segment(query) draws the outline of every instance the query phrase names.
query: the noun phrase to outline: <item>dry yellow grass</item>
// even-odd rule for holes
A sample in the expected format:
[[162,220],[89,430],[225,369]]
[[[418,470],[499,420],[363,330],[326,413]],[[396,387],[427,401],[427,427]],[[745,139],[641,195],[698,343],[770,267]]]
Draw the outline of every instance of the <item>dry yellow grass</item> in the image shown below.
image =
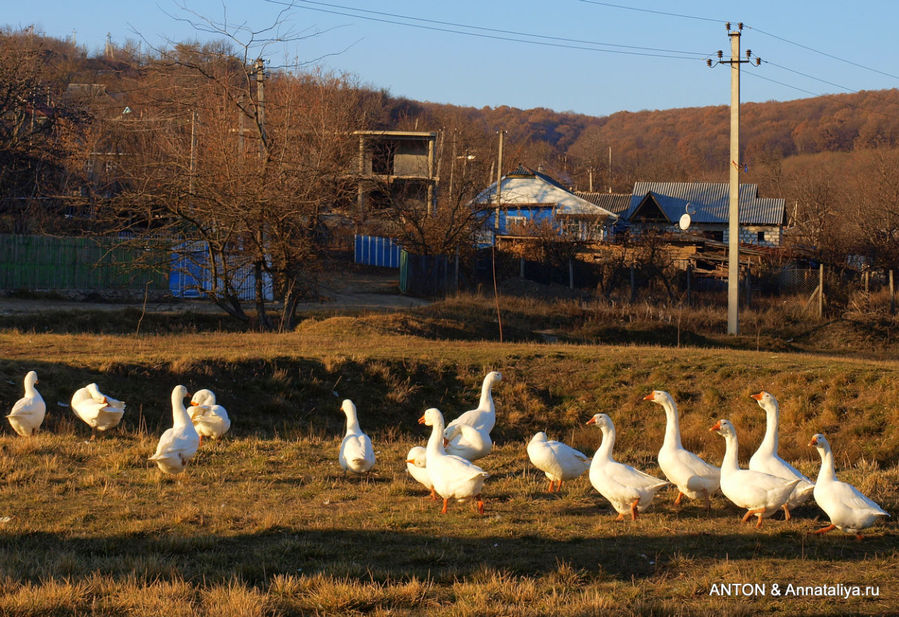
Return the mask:
[[[857,485],[894,514],[898,507],[897,420],[892,402],[899,385],[899,364],[814,356],[693,349],[453,342],[374,334],[351,337],[342,331],[279,335],[225,334],[131,337],[0,333],[0,404],[17,399],[25,369],[37,367],[49,408],[47,430],[33,439],[18,438],[5,426],[0,437],[0,517],[11,517],[0,525],[0,615],[626,615],[883,614],[898,611],[897,523],[891,518],[860,544],[846,535],[806,536],[824,520],[814,507],[801,509],[792,522],[767,521],[760,531],[738,524],[740,512],[718,497],[710,517],[695,503],[677,509],[665,493],[646,517],[620,523],[584,477],[567,485],[561,495],[546,495],[544,478],[526,461],[525,441],[536,428],[592,453],[600,435],[582,423],[598,410],[611,414],[619,429],[617,457],[653,473],[664,424],[662,410],[640,399],[653,387],[671,390],[681,406],[685,445],[719,462],[723,445],[706,431],[716,416],[728,415],[740,429],[744,462],[762,435],[764,416],[747,394],[766,388],[782,400],[782,454],[806,473],[815,475],[818,460],[805,444],[813,431],[831,434],[840,477]],[[493,367],[505,375],[495,392],[499,416],[496,450],[481,463],[489,472],[485,518],[458,504],[445,516],[405,474],[402,460],[409,446],[424,442],[427,434],[414,421],[426,406],[438,405],[450,416],[473,405],[484,373]],[[222,442],[205,444],[183,478],[165,478],[146,460],[169,419],[168,392],[178,382],[215,388],[234,419],[232,434]],[[67,410],[56,405],[87,379],[108,382],[129,404],[124,427],[92,443]],[[341,430],[335,393],[358,400],[361,424],[374,440],[379,461],[372,478],[343,478],[335,459]],[[714,584],[743,582],[785,585],[860,584],[879,588],[880,597],[840,599],[762,596],[725,598],[709,595]]]

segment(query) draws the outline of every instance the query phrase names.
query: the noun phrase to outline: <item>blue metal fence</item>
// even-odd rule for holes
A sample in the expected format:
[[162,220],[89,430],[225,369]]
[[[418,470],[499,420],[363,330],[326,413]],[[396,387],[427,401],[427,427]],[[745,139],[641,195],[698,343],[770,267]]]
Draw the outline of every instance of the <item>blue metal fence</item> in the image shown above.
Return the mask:
[[400,253],[402,249],[395,241],[389,238],[361,235],[355,235],[354,252],[354,262],[358,264],[370,265],[398,269],[400,265]]
[[[201,242],[178,245],[171,255],[171,268],[169,278],[169,289],[174,297],[193,298],[202,297],[214,288],[212,273],[208,260],[208,253]],[[240,300],[247,301],[255,299],[255,273],[252,265],[241,265],[231,269],[231,284],[235,289]],[[263,273],[263,293],[266,300],[273,300],[273,290],[271,276]]]

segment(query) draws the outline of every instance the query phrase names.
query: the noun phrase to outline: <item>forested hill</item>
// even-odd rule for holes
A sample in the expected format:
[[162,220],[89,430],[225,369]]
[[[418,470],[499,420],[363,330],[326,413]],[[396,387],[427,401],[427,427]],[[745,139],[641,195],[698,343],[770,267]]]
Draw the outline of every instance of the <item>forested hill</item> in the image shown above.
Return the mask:
[[[402,124],[415,120],[416,126],[438,128],[464,123],[491,135],[502,127],[507,133],[512,155],[532,165],[542,164],[585,189],[587,169],[593,167],[596,179],[607,173],[610,147],[612,151],[615,190],[626,190],[635,178],[693,179],[726,180],[726,163],[729,151],[729,107],[722,106],[616,113],[604,118],[540,108],[523,110],[505,106],[480,109],[394,99],[390,120]],[[828,152],[849,152],[877,147],[895,147],[899,138],[899,89],[817,97],[785,102],[745,103],[741,107],[741,140],[743,163],[752,172],[755,167],[796,156]]]

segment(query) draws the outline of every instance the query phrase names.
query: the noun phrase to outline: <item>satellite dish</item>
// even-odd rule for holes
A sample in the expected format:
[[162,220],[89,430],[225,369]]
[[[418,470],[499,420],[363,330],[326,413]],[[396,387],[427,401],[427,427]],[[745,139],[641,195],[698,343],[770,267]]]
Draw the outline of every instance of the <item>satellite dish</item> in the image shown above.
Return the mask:
[[685,213],[680,217],[678,225],[681,230],[686,231],[690,227],[691,223],[691,217],[689,213]]

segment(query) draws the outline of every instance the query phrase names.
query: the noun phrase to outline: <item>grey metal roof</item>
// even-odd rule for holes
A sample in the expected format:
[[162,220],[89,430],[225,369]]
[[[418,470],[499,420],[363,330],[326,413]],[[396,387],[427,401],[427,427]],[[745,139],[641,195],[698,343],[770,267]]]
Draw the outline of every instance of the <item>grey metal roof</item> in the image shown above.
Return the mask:
[[592,192],[574,191],[575,195],[611,212],[619,215],[628,210],[631,202],[632,194],[620,194],[601,192]]
[[[634,186],[628,210],[622,215],[623,219],[629,220],[649,194],[670,221],[675,224],[687,210],[689,203],[691,217],[694,223],[724,224],[728,222],[729,198],[729,185],[725,183],[679,183],[637,182]],[[784,224],[785,200],[781,198],[759,198],[757,184],[741,184],[739,194],[739,224],[744,225],[780,225]]]

